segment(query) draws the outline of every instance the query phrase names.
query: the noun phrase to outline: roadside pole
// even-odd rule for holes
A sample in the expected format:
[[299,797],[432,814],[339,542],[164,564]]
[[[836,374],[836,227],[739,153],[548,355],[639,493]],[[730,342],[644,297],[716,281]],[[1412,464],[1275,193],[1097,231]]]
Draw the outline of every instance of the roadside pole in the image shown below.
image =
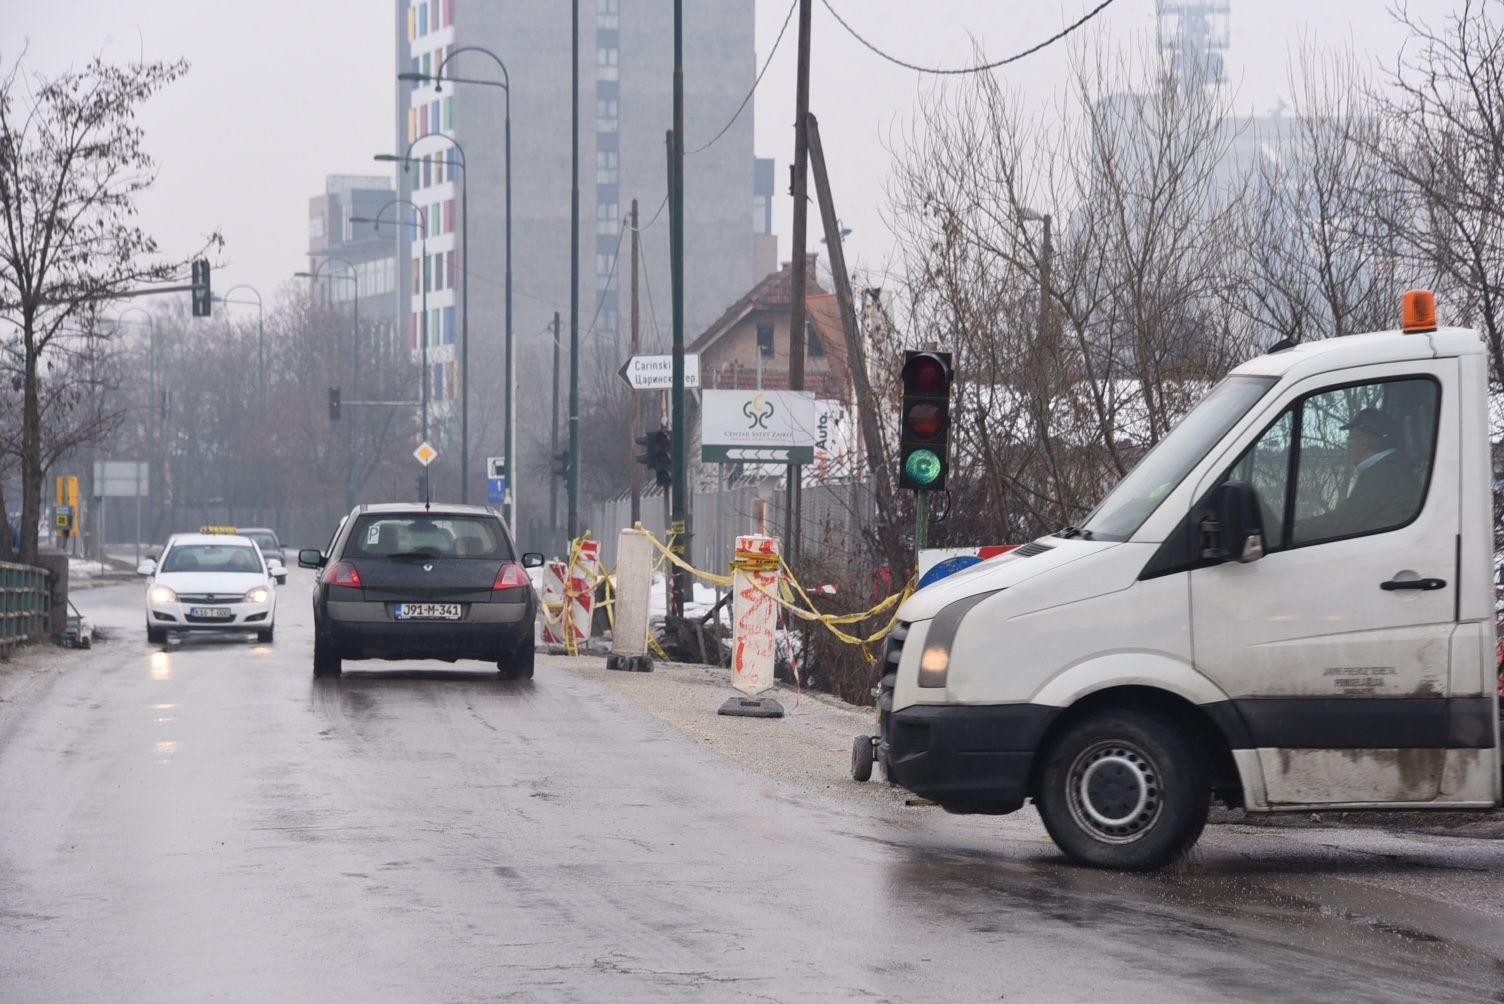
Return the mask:
[[[672,440],[673,480],[671,488],[671,530],[674,534],[675,552],[683,559],[690,554],[691,518],[687,505],[687,480],[685,384],[684,373],[685,334],[684,299],[684,137],[683,0],[674,0],[674,20],[673,127],[670,134],[670,234],[673,350],[672,373]],[[677,568],[673,570],[674,600],[671,617],[682,618],[685,604],[690,598],[691,582],[689,573]]]
[[572,77],[571,106],[571,190],[570,335],[568,435],[569,446],[567,540],[574,540],[579,534],[579,473],[580,453],[579,430],[579,158],[579,0],[571,0]]
[[558,511],[558,477],[552,472],[552,466],[556,461],[559,451],[559,413],[560,345],[561,329],[559,312],[555,310],[552,324],[553,346],[552,416],[551,421],[550,460],[550,533],[556,532],[559,526]]
[[[631,270],[630,293],[630,349],[629,358],[635,358],[640,350],[639,285],[639,231],[638,200],[632,198],[630,219],[631,237],[630,258]],[[630,515],[632,525],[636,526],[641,521],[642,465],[634,462],[631,466],[631,481],[632,493]],[[641,394],[637,389],[633,388],[628,391],[631,395],[631,415],[630,442],[634,446],[643,433]]]
[[[792,237],[789,372],[789,389],[797,391],[804,389],[806,341],[805,333],[806,313],[807,173],[808,145],[807,122],[809,103],[810,46],[812,0],[799,0],[799,38],[797,64],[795,153],[792,169],[793,227]],[[787,469],[786,512],[785,517],[788,559],[797,563],[801,552],[801,470],[798,464],[790,464]]]

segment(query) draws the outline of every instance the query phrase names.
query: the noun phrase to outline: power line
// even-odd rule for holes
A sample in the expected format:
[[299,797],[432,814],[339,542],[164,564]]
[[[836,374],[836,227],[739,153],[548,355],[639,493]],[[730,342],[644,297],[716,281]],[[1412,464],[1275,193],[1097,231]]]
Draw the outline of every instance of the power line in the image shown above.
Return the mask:
[[668,194],[666,193],[653,215],[646,224],[633,228],[628,224],[628,229],[635,229],[639,234],[644,233],[653,226],[661,214],[668,201]]
[[1003,59],[982,65],[963,68],[943,68],[927,67],[908,62],[882,50],[857,32],[832,6],[829,0],[821,0],[822,4],[835,20],[856,40],[875,54],[892,63],[923,74],[942,75],[963,75],[989,71],[1022,59],[1039,51],[1064,38],[1091,20],[1115,1],[1103,0],[1079,19],[1051,37],[1027,49]]
[[618,238],[612,256],[611,265],[604,282],[601,286],[595,311],[585,333],[581,338],[579,343],[582,348],[594,332],[596,322],[600,315],[606,295],[611,291],[611,283],[615,273],[623,238],[629,227],[625,218],[619,229]]
[[736,121],[747,106],[766,72],[786,30],[799,0],[793,0],[786,15],[785,20],[751,88],[747,93],[736,111],[716,135],[703,145],[685,152],[686,156],[694,155],[707,149],[718,141]]

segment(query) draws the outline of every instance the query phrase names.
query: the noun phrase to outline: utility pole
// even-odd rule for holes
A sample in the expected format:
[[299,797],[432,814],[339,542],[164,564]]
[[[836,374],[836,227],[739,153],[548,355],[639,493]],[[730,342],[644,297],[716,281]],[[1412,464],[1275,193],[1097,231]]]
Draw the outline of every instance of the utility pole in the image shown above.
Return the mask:
[[[807,170],[808,148],[807,121],[809,104],[810,48],[812,0],[799,0],[799,40],[797,61],[795,150],[791,181],[793,204],[789,370],[789,389],[802,392],[805,383],[806,325],[805,296],[806,285],[807,201]],[[787,467],[786,516],[786,531],[790,560],[798,559],[800,553],[801,473],[799,465],[791,464]]]
[[[629,358],[636,356],[640,350],[639,306],[639,230],[638,201],[633,197],[630,216],[631,240],[630,255],[631,275],[630,324],[630,347]],[[631,522],[635,526],[641,519],[642,465],[634,462],[631,466],[632,480]],[[641,395],[636,389],[631,389],[632,414],[630,434],[633,447],[643,434]]]
[[[690,555],[690,516],[686,503],[686,425],[684,370],[684,286],[683,265],[684,249],[683,124],[683,1],[674,0],[673,128],[670,135],[672,184],[670,191],[670,246],[671,258],[673,351],[672,360],[672,438],[673,482],[671,488],[671,530],[674,534],[675,551],[682,559]],[[680,619],[691,588],[688,572],[675,568],[672,616]]]
[[579,0],[571,0],[572,60],[571,206],[570,323],[570,367],[568,433],[569,452],[568,477],[568,538],[573,541],[579,534],[579,468],[580,454],[579,429],[579,107]]
[[810,113],[806,116],[808,151],[841,317],[860,428],[870,473],[874,481],[880,516],[884,522],[882,533],[888,532],[887,521],[891,512],[892,495],[882,443],[877,403],[871,384],[862,336],[858,329],[851,285],[844,258],[844,251],[816,117]]
[[559,452],[559,389],[560,367],[560,313],[555,310],[552,323],[553,345],[552,413],[551,424],[549,489],[550,493],[550,535],[556,531],[559,525],[558,514],[558,480],[553,467]]

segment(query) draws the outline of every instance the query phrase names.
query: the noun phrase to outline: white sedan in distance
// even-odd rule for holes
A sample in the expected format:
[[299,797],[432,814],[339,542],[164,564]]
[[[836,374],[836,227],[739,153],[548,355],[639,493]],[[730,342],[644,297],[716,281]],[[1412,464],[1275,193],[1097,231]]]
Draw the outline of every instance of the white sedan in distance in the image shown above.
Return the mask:
[[254,632],[259,642],[273,641],[276,598],[275,581],[278,574],[285,574],[279,562],[265,560],[258,546],[249,537],[221,532],[172,535],[159,559],[146,558],[137,569],[147,580],[145,607],[148,642],[165,643],[169,632]]

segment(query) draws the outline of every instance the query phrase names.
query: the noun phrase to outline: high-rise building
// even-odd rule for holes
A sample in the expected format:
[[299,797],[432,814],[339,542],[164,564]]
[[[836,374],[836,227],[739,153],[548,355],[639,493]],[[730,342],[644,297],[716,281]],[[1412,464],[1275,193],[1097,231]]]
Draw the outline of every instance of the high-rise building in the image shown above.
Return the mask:
[[[376,347],[388,347],[396,333],[395,314],[397,303],[397,259],[393,240],[369,224],[354,222],[360,218],[375,218],[394,196],[390,179],[379,176],[328,175],[324,193],[309,199],[308,270],[319,277],[312,289],[314,297],[327,303],[347,304],[359,291],[363,338]],[[351,268],[358,283],[350,282]]]
[[[519,528],[547,497],[546,468],[552,340],[546,328],[558,310],[567,347],[570,302],[571,8],[566,0],[396,0],[398,72],[509,84],[511,121],[513,282],[517,377]],[[585,400],[620,365],[628,346],[630,275],[626,220],[633,198],[639,202],[641,241],[641,337],[644,351],[666,351],[671,332],[667,210],[667,131],[672,127],[673,5],[579,0],[580,356]],[[447,79],[443,84],[400,82],[397,87],[396,150],[422,159],[397,175],[399,198],[412,199],[426,221],[426,248],[420,251],[417,228],[405,227],[406,251],[399,262],[408,336],[414,348],[426,329],[416,307],[425,274],[429,277],[429,347],[433,398],[450,404],[436,412],[445,440],[456,445],[454,348],[461,319],[448,320],[469,283],[472,457],[501,453],[503,430],[504,253],[506,176],[503,127],[508,89]],[[712,322],[776,253],[771,234],[772,163],[754,161],[752,104],[737,112],[755,78],[754,9],[749,0],[698,0],[685,6],[685,331],[689,338]],[[454,144],[464,149],[470,203],[468,260],[462,260],[460,180]]]

